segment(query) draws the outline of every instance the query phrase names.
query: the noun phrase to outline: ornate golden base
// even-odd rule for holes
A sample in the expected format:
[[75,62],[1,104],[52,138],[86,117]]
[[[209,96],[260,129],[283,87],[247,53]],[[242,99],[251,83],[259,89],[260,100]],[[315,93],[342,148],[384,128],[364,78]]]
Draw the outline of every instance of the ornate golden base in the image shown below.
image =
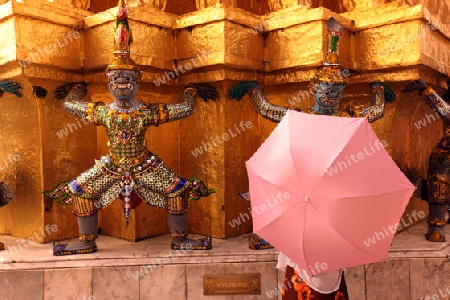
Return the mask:
[[445,236],[441,234],[435,229],[426,237],[427,239],[428,240],[432,242],[445,242]]
[[263,239],[258,237],[259,236],[250,236],[249,239],[249,248],[253,250],[259,250],[272,249],[275,247],[270,244]]
[[56,256],[76,255],[77,254],[88,254],[93,253],[98,251],[97,245],[95,245],[91,247],[86,246],[84,249],[79,249],[67,250],[64,248],[68,245],[67,244],[61,243],[55,243],[54,241],[53,246],[53,255]]
[[171,243],[171,249],[174,250],[211,250],[212,248],[212,238],[211,236],[207,236],[207,237],[200,240],[199,239],[199,243],[195,245],[189,244],[177,244]]

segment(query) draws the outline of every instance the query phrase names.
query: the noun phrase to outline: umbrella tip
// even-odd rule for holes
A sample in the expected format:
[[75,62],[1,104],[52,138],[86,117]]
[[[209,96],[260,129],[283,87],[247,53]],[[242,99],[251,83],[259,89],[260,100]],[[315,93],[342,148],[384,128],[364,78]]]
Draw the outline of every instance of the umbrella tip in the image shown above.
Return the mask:
[[310,200],[310,199],[307,195],[305,198],[305,202],[309,202]]

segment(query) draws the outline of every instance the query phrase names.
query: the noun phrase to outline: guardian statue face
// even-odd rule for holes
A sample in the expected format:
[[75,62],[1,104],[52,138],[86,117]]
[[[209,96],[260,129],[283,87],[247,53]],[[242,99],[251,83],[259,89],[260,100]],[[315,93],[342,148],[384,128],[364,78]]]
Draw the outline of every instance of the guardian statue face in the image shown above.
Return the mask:
[[110,70],[106,72],[109,79],[109,89],[111,94],[116,98],[121,99],[134,98],[138,91],[138,85],[137,80],[138,76],[138,72],[131,70]]
[[322,114],[326,114],[330,115],[336,113],[339,104],[342,99],[342,94],[345,87],[345,83],[321,82],[319,83],[314,83],[314,87],[316,91],[315,94],[315,103],[312,109],[317,112]]

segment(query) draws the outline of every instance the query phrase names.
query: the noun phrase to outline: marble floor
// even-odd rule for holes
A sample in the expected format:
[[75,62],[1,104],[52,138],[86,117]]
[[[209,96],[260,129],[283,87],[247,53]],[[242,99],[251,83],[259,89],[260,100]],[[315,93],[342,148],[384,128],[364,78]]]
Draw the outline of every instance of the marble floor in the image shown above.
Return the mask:
[[[75,256],[53,257],[50,244],[34,244],[24,243],[12,236],[0,235],[0,239],[5,245],[6,251],[0,251],[0,300],[65,300],[156,299],[160,300],[185,299],[193,300],[202,299],[222,300],[235,299],[282,299],[277,290],[283,279],[283,272],[276,269],[277,250],[254,251],[248,248],[248,234],[224,240],[213,238],[213,249],[208,251],[170,251],[170,235],[165,235],[140,241],[136,243],[101,235],[98,240],[99,252],[92,254]],[[388,258],[386,262],[365,265],[347,269],[346,276],[350,300],[380,299],[387,300],[403,300],[412,299],[423,300],[450,299],[450,243],[432,243],[425,241],[426,223],[421,223],[395,236]],[[204,295],[203,274],[241,274],[244,273],[261,273],[261,295]],[[446,231],[450,232],[449,224]]]

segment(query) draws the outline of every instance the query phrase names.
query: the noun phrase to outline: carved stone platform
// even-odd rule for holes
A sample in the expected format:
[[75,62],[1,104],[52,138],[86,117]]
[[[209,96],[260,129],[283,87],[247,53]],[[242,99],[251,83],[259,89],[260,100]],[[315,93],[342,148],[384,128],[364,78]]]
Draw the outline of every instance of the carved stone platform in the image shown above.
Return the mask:
[[[91,255],[56,257],[52,256],[50,244],[34,244],[26,243],[10,236],[0,236],[7,249],[14,251],[13,247],[17,248],[17,253],[0,252],[0,285],[0,299],[5,300],[25,299],[29,300],[74,299],[93,299],[98,300],[109,299],[157,299],[166,300],[187,299],[191,300],[204,299],[224,300],[235,299],[281,299],[281,295],[275,296],[278,287],[282,284],[284,273],[276,270],[277,250],[254,251],[248,248],[248,234],[224,240],[213,239],[213,250],[207,251],[172,252],[169,246],[170,236],[164,235],[135,243],[101,235],[98,242],[99,252]],[[422,223],[396,235],[387,262],[372,264],[347,269],[346,276],[350,300],[374,299],[404,300],[411,299],[450,299],[450,279],[449,243],[432,243],[425,241],[426,223]],[[203,274],[242,274],[259,273],[261,277],[261,295],[228,295],[204,296]],[[450,233],[450,224],[447,229]]]

